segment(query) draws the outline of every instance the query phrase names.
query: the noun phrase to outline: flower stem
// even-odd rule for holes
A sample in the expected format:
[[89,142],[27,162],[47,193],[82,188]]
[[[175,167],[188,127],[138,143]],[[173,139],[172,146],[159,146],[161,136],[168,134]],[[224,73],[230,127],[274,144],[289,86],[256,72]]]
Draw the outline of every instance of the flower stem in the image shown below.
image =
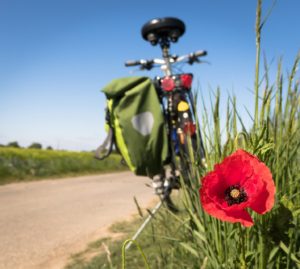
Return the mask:
[[260,253],[259,268],[262,269],[266,269],[267,267],[267,256],[268,258],[267,251],[267,244],[266,239],[267,241],[265,234],[265,222],[262,218],[261,222],[261,226],[260,237]]
[[261,234],[260,239],[260,262],[259,266],[260,264],[259,268],[261,269],[265,269],[266,267],[265,251],[265,239]]
[[245,245],[245,231],[241,226],[240,224],[239,226],[240,242],[241,247],[241,251],[242,251],[240,255],[240,267],[241,269],[245,269],[247,268],[246,266],[246,262]]

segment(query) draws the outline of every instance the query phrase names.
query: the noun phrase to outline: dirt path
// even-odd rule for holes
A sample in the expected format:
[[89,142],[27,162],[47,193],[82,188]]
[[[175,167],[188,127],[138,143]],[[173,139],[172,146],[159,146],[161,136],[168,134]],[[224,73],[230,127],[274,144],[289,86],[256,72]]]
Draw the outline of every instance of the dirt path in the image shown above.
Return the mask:
[[142,207],[146,207],[154,198],[151,188],[146,187],[144,183],[150,183],[149,179],[144,177],[138,178],[129,172],[123,173],[81,177],[69,179],[38,181],[38,182],[11,184],[0,187],[0,268],[7,269],[12,268],[16,269],[55,268],[63,268],[70,254],[84,249],[86,244],[105,235],[107,227],[115,221],[128,217],[132,214],[137,212],[133,199],[135,195]]

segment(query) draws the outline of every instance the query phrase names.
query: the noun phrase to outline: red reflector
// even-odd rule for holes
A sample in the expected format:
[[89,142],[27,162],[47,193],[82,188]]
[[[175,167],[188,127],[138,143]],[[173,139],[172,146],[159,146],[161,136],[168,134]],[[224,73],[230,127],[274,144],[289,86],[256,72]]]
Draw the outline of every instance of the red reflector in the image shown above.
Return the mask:
[[162,80],[161,85],[164,91],[172,91],[174,89],[175,85],[174,80],[170,77],[166,77]]
[[184,127],[184,133],[191,135],[195,134],[196,130],[196,125],[191,122],[187,122]]
[[182,86],[185,88],[190,89],[192,84],[192,76],[188,74],[182,74],[180,77]]

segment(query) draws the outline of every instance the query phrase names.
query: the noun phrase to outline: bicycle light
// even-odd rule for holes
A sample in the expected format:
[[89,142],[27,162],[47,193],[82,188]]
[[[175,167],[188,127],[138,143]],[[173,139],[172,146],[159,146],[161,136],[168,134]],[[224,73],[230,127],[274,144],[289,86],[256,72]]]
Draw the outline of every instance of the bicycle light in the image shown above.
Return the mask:
[[166,76],[168,77],[164,77],[161,82],[161,85],[164,91],[170,92],[171,91],[175,88],[175,83],[172,77]]
[[180,77],[182,87],[187,88],[185,89],[190,89],[192,84],[192,75],[190,74],[182,74]]
[[180,74],[182,75],[167,76],[161,79],[161,86],[163,90],[168,92],[172,91],[176,88],[181,88],[181,87],[188,90],[191,88],[193,76],[190,74]]
[[195,124],[191,122],[186,122],[188,123],[185,123],[184,129],[184,133],[192,136],[193,135],[195,134],[196,130],[196,126]]

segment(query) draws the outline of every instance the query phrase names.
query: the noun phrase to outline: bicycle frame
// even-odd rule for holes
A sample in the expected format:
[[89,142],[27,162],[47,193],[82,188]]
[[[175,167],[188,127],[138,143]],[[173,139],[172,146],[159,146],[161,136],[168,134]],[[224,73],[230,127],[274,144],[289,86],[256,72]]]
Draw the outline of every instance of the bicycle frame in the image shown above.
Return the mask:
[[[185,29],[184,23],[175,18],[154,19],[143,26],[142,33],[143,37],[153,45],[159,44],[162,50],[162,59],[127,61],[124,66],[141,66],[141,70],[151,70],[155,65],[159,65],[164,77],[157,77],[153,80],[160,98],[166,125],[168,130],[169,146],[169,158],[167,162],[171,167],[171,176],[167,179],[163,168],[160,178],[164,180],[164,199],[169,197],[170,192],[179,181],[179,174],[176,172],[179,171],[183,177],[188,177],[190,167],[189,158],[190,150],[188,147],[189,142],[192,142],[192,147],[195,155],[200,155],[200,164],[204,156],[204,150],[200,131],[196,127],[196,112],[194,106],[194,100],[191,88],[193,74],[173,74],[172,65],[176,63],[185,61],[190,64],[196,62],[200,63],[199,58],[206,55],[206,51],[199,51],[178,57],[176,56],[171,56],[169,52],[170,42],[176,42],[179,37],[184,33]],[[179,156],[180,163],[178,166],[177,156]],[[168,201],[172,204],[171,200]]]
[[[169,164],[171,168],[171,176],[168,180],[170,183],[170,188],[173,188],[172,184],[177,184],[179,176],[176,171],[179,170],[182,175],[185,168],[186,170],[186,164],[183,165],[183,160],[188,150],[186,147],[187,142],[185,136],[189,135],[193,144],[193,148],[197,148],[197,134],[201,140],[201,135],[196,133],[195,114],[195,110],[193,106],[193,96],[191,90],[192,74],[178,74],[174,75],[171,68],[171,64],[176,61],[169,55],[168,46],[162,47],[163,53],[163,60],[154,59],[153,63],[161,63],[161,69],[165,75],[163,78],[157,77],[154,80],[158,93],[160,97],[164,115],[168,131],[169,142],[169,153],[170,157]],[[190,80],[189,85],[185,85],[186,89],[182,84],[168,91],[162,85],[164,80],[168,79],[172,81],[175,77],[175,84],[184,76]],[[185,128],[184,124],[188,125],[192,128],[194,128],[194,133],[191,134],[185,133]],[[180,104],[185,107],[184,111],[179,111]],[[179,164],[178,166],[177,156],[180,156],[181,169]],[[202,158],[204,153],[205,152],[201,152]],[[180,58],[185,60],[185,57]]]

